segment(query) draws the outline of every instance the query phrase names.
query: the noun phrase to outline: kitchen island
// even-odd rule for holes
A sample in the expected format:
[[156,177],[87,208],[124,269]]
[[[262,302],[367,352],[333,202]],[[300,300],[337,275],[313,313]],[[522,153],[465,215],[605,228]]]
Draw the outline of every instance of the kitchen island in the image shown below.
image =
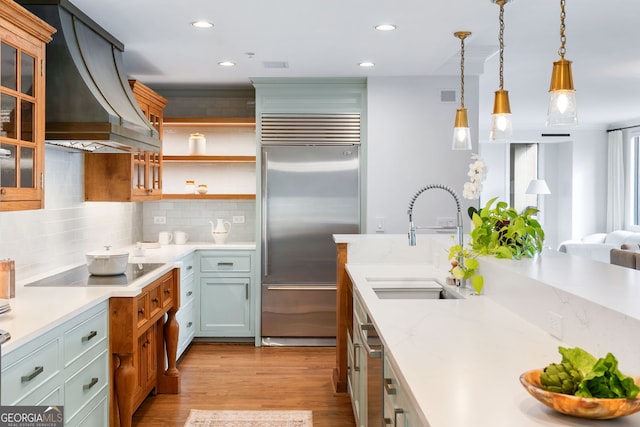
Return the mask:
[[[347,245],[346,269],[354,294],[363,303],[382,341],[385,352],[408,396],[422,425],[434,427],[471,426],[541,426],[562,425],[575,426],[602,425],[602,421],[592,421],[569,417],[554,412],[530,396],[519,382],[519,375],[530,369],[539,369],[561,359],[557,346],[584,348],[599,358],[611,351],[618,359],[621,370],[630,375],[640,375],[638,339],[640,335],[640,292],[635,286],[640,279],[638,272],[553,252],[544,253],[534,259],[515,261],[489,258],[481,260],[481,272],[485,277],[485,292],[480,297],[463,288],[465,299],[381,299],[373,290],[371,278],[430,277],[444,283],[449,263],[446,258],[451,241],[449,237],[420,236],[418,247],[409,248],[405,236],[356,236],[336,235],[336,243]],[[550,334],[548,324],[550,311],[559,316],[562,322],[556,338]],[[640,413],[614,421],[617,426],[640,425]]]

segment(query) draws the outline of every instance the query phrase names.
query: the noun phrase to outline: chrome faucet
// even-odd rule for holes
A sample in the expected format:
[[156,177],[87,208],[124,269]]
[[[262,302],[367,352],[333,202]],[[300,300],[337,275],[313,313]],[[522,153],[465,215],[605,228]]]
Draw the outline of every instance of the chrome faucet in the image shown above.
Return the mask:
[[[444,230],[451,229],[451,227],[435,226],[421,226],[417,227],[412,220],[414,203],[421,194],[427,190],[434,189],[441,189],[449,193],[455,200],[457,207],[457,224],[456,228],[458,240],[458,244],[463,248],[463,227],[461,207],[461,203],[457,194],[450,187],[439,184],[431,184],[419,189],[411,199],[408,210],[410,230],[409,231],[409,246],[416,246],[416,229],[437,229]],[[464,265],[461,254],[458,259],[460,266]]]

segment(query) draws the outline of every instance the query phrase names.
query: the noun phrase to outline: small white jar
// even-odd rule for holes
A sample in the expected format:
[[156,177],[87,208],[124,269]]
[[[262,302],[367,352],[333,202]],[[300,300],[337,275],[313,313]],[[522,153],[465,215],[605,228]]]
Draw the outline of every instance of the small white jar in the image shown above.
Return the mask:
[[186,180],[185,183],[185,192],[188,194],[194,194],[196,190],[196,185],[194,180]]
[[191,133],[189,139],[189,155],[206,155],[206,139],[204,135],[199,133]]

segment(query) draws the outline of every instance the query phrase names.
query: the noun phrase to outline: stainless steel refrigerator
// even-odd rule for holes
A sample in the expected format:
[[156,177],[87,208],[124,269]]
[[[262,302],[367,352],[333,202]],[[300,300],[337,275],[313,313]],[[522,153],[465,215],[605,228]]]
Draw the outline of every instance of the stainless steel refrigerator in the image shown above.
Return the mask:
[[359,145],[328,145],[271,145],[262,147],[262,317],[261,321],[263,344],[268,345],[286,345],[290,343],[325,344],[335,340],[336,328],[336,249],[332,234],[351,234],[360,232],[360,196]]

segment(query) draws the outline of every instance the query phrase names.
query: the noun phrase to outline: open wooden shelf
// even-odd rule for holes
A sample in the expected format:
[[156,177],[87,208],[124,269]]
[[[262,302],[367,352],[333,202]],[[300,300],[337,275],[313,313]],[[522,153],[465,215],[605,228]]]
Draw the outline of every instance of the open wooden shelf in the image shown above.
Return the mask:
[[246,126],[248,127],[255,126],[255,118],[252,117],[244,118],[231,117],[227,118],[170,118],[164,117],[164,124],[171,126],[182,126],[186,127],[201,126],[232,126],[236,127],[241,126]]
[[256,156],[237,156],[233,155],[225,156],[192,155],[184,156],[168,155],[162,156],[163,162],[185,162],[183,163],[192,162],[237,162],[254,163],[256,160]]
[[162,197],[163,200],[173,199],[174,200],[255,200],[256,196],[255,194],[163,194]]

